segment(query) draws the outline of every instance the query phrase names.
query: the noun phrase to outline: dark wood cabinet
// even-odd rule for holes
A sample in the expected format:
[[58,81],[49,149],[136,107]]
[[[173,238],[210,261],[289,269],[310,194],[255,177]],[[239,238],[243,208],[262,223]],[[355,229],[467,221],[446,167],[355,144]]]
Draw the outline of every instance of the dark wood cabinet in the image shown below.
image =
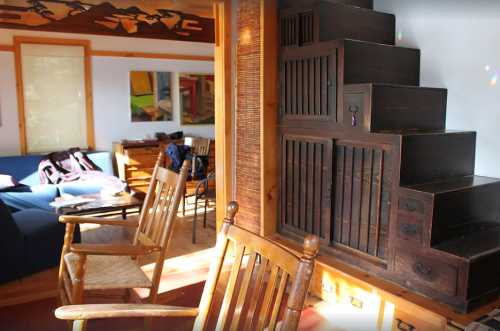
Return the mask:
[[332,191],[332,175],[333,141],[329,139],[322,139],[290,135],[283,135],[281,143],[282,148],[281,155],[281,183],[282,187],[280,224],[283,231],[293,234],[302,235],[308,233],[312,233],[320,237],[323,243],[329,244],[331,237],[330,223]]
[[440,131],[445,129],[447,89],[426,88],[411,86],[371,83],[369,84],[349,84],[344,86],[343,126],[366,132],[388,132],[400,130],[417,131]]
[[318,42],[349,38],[358,40],[362,40],[391,45],[394,45],[395,39],[395,19],[394,15],[348,6],[342,4],[323,1],[319,1],[311,6],[301,7],[296,5],[288,9],[281,11],[280,20],[280,38],[282,47],[297,47]]
[[280,107],[279,130],[281,147],[280,206],[279,231],[290,238],[300,239],[309,232],[320,236],[323,252],[351,265],[447,304],[460,311],[467,311],[500,294],[500,278],[497,273],[500,256],[500,180],[474,175],[476,140],[476,132],[445,131],[447,89],[420,87],[420,50],[391,45],[394,37],[393,17],[368,10],[319,1],[307,8],[301,5],[281,11],[280,85]]

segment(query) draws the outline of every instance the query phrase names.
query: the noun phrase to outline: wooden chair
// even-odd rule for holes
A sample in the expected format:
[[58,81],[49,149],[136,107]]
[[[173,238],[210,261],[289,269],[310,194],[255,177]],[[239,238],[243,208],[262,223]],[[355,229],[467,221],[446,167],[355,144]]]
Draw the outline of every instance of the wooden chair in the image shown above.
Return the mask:
[[[192,169],[191,180],[187,181],[185,190],[184,192],[182,210],[183,216],[185,216],[185,206],[187,198],[194,195],[194,193],[188,194],[188,191],[192,191],[197,188],[199,178],[196,178],[196,167],[195,161],[197,157],[209,157],[210,149],[211,139],[207,138],[189,137],[185,137],[185,144],[191,147],[191,153],[193,156],[193,165]],[[208,174],[208,168],[206,174],[204,175]]]
[[[158,295],[158,288],[163,267],[163,263],[177,213],[179,204],[182,197],[191,161],[185,161],[179,174],[160,166],[164,158],[161,152],[154,169],[148,191],[139,216],[139,221],[119,220],[92,217],[72,216],[61,216],[59,221],[66,224],[66,231],[61,255],[59,275],[59,289],[61,301],[65,304],[74,304],[83,303],[84,291],[97,290],[125,290],[127,299],[132,288],[150,288],[149,302],[155,303]],[[74,228],[78,224],[92,224],[136,227],[133,243],[128,245],[104,244],[72,244]],[[148,255],[156,252],[155,260],[156,264],[151,280],[146,276],[137,263],[137,258]]]
[[[81,305],[60,307],[55,311],[56,318],[75,321],[73,330],[83,330],[88,319],[131,317],[196,317],[193,330],[278,330],[291,331],[296,330],[308,291],[314,266],[314,261],[319,249],[319,239],[313,235],[305,238],[303,255],[299,257],[287,250],[268,240],[234,225],[233,220],[239,206],[234,201],[228,205],[227,215],[217,242],[215,253],[198,309],[158,305],[137,305],[129,304],[107,305]],[[233,250],[228,249],[233,242]]]
[[198,182],[195,191],[194,195],[195,199],[194,206],[194,215],[192,223],[192,243],[195,244],[196,242],[196,226],[198,215],[198,201],[203,199],[204,203],[203,224],[203,228],[206,228],[207,209],[209,200],[215,200],[216,196],[215,185],[211,185],[215,180],[215,174],[216,173],[212,172],[208,174],[206,178]]

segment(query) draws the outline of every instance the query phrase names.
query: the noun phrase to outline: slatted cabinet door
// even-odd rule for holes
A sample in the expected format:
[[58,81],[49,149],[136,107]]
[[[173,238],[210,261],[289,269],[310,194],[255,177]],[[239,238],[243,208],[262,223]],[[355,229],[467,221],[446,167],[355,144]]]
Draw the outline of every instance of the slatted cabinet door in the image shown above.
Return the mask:
[[280,96],[281,100],[280,105],[281,120],[324,120],[337,121],[337,48],[323,45],[324,46],[311,46],[306,48],[294,49],[285,51],[280,62]]
[[333,245],[342,245],[378,258],[385,260],[387,247],[390,213],[390,204],[392,185],[392,158],[391,146],[385,145],[374,146],[337,140],[335,148],[335,196],[333,224]]
[[328,245],[331,239],[330,234],[332,182],[333,148],[333,140],[327,139],[297,136],[284,134],[281,140],[281,168],[280,231],[290,234],[303,236],[305,233],[316,234],[324,244]]
[[280,38],[282,47],[297,47],[313,43],[317,37],[317,25],[315,21],[314,12],[311,10],[303,12],[294,12],[282,15],[280,19]]

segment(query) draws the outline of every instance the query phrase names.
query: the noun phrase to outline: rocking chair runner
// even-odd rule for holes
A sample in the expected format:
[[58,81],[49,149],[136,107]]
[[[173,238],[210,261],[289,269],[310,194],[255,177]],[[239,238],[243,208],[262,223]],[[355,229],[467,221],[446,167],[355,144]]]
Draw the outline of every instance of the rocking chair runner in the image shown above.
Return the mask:
[[[148,191],[138,221],[118,220],[112,220],[103,218],[72,216],[61,216],[59,221],[66,224],[66,232],[61,257],[59,275],[59,288],[61,301],[65,304],[74,304],[83,303],[84,290],[96,290],[125,289],[127,298],[132,288],[150,288],[149,302],[155,304],[166,250],[169,242],[180,201],[183,195],[186,180],[190,165],[190,161],[185,161],[179,174],[162,167],[163,153],[160,153],[154,169]],[[136,231],[133,244],[127,245],[97,244],[72,244],[75,224],[92,224],[136,227]],[[136,258],[147,255],[157,252],[156,263],[152,279],[148,278],[137,263]]]
[[[132,317],[197,317],[192,331],[213,330],[277,330],[296,331],[307,294],[314,266],[314,261],[319,249],[319,239],[313,235],[305,238],[303,255],[299,257],[279,246],[259,236],[234,225],[233,221],[238,208],[237,203],[233,202],[228,205],[227,215],[215,249],[216,258],[211,266],[198,309],[157,305],[134,305],[130,304],[100,305],[81,305],[60,307],[55,311],[56,318],[75,321],[73,330],[83,330],[89,319]],[[222,305],[216,305],[215,295],[229,267],[228,283],[224,285]],[[229,252],[228,248],[230,243],[234,243],[234,250]],[[227,267],[227,261],[233,262],[231,266]]]

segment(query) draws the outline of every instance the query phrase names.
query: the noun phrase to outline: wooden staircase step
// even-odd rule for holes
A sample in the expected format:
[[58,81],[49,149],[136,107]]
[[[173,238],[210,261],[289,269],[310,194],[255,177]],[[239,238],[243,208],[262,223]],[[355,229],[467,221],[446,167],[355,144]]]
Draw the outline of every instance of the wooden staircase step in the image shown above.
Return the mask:
[[465,235],[449,240],[443,242],[432,247],[434,248],[465,259],[469,261],[477,260],[486,257],[487,255],[496,254],[500,256],[500,222],[494,223],[485,224],[483,231],[476,232]]
[[[284,10],[293,7],[301,7],[312,6],[321,1],[319,0],[280,0],[279,3],[280,9]],[[369,9],[373,9],[373,0],[331,0],[329,2],[342,4],[357,7]]]
[[395,41],[395,15],[378,12],[368,9],[324,1],[318,1],[314,5],[306,7],[296,6],[286,10],[281,10],[281,45],[284,47],[295,47],[316,42],[328,41],[347,38],[370,41],[385,44],[394,45]]
[[500,265],[500,221],[495,226],[491,225],[487,227],[483,231],[471,233],[443,242],[433,247],[433,249],[440,251],[459,258],[464,261],[462,263],[466,281],[466,294],[468,301],[464,310],[469,310],[484,303],[491,298],[497,298],[500,291],[500,278],[498,275],[498,265]]
[[405,186],[442,181],[448,178],[467,176],[474,175],[475,158],[476,136],[476,132],[444,131],[436,132],[419,132],[405,133],[402,135],[401,150],[401,162],[400,185]]
[[414,186],[407,188],[423,195],[426,195],[432,199],[432,214],[429,220],[432,224],[430,227],[431,231],[430,245],[433,246],[441,243],[445,241],[477,233],[483,233],[495,228],[500,227],[500,207],[498,203],[500,200],[500,179],[477,176],[468,176],[461,178],[455,178],[440,182]]
[[416,49],[386,45],[363,41],[347,39],[343,43],[344,75],[343,84],[379,83],[394,84],[416,86],[420,86],[420,50]]
[[447,96],[447,90],[445,89],[385,84],[367,83],[369,84],[353,84],[344,86],[344,103],[343,122],[344,126],[366,132],[385,132],[410,130],[411,131],[437,131],[445,129]]

